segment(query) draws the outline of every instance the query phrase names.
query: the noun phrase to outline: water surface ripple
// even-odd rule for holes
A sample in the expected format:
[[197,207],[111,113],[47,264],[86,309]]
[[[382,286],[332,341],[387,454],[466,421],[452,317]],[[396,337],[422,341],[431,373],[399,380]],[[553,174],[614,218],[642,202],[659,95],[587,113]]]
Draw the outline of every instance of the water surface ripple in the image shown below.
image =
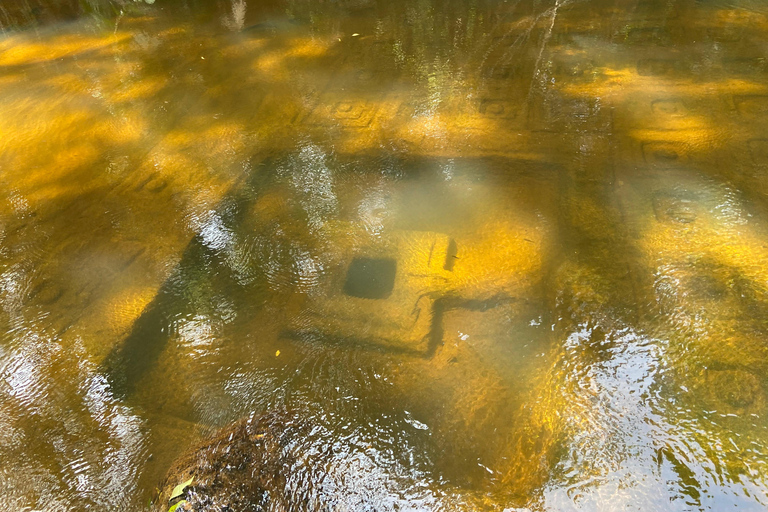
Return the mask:
[[[219,430],[279,424],[281,448],[259,467],[282,467],[257,510],[756,511],[768,508],[768,104],[768,8],[757,0],[468,0],[72,1],[6,0],[0,14],[0,510],[169,510],[157,491],[166,474],[198,445],[203,463],[227,465]],[[200,486],[185,495],[195,505]]]

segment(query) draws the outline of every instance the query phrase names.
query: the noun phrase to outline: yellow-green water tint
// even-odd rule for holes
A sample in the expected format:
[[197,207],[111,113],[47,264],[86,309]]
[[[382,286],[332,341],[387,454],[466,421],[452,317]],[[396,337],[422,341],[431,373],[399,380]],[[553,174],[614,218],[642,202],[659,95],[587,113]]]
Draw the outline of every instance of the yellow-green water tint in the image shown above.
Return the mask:
[[[0,6],[0,368],[0,507],[10,510],[142,509],[174,459],[212,431],[248,415],[288,406],[318,427],[312,436],[295,441],[326,460],[326,480],[309,482],[318,498],[352,510],[763,510],[768,504],[768,397],[768,135],[768,9],[760,2],[604,0],[516,2],[157,1],[153,3],[114,3],[35,11],[33,4]],[[342,293],[346,271],[356,257],[396,261],[395,291],[386,299],[351,298]]]

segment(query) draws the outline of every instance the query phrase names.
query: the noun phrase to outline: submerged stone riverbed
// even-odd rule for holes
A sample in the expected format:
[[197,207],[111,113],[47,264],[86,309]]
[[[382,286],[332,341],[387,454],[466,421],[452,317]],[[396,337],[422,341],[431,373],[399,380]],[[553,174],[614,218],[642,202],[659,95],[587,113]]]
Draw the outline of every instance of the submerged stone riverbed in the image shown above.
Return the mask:
[[[766,510],[768,494],[768,7],[760,1],[633,0],[439,1],[311,0],[160,0],[49,8],[21,3],[0,7],[0,476],[0,510],[168,510],[173,487],[193,478],[183,495],[193,505],[247,507],[257,510],[661,510]],[[259,490],[270,499],[224,503]],[[208,487],[216,470],[231,468],[215,490]]]

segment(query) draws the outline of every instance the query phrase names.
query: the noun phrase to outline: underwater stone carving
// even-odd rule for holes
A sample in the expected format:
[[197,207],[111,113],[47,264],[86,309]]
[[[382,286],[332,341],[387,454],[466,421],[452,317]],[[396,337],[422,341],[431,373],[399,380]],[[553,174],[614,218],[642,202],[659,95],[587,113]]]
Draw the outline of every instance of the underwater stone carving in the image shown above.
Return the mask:
[[429,349],[434,305],[448,279],[456,251],[456,245],[447,235],[431,232],[397,231],[375,246],[342,248],[341,264],[344,271],[329,275],[320,292],[312,294],[308,299],[306,310],[294,324],[295,332],[310,334],[315,333],[336,338],[360,340],[385,347],[409,351],[425,352]]

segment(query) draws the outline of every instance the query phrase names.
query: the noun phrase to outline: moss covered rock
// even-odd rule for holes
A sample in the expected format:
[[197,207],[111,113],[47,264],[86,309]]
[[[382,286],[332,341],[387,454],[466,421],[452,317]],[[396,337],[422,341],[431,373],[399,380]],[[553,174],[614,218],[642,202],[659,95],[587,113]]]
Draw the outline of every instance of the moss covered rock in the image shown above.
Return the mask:
[[301,498],[295,495],[289,496],[285,494],[286,480],[299,462],[291,449],[291,443],[307,428],[286,411],[278,411],[259,416],[250,416],[224,428],[178,459],[171,467],[161,487],[160,494],[152,510],[165,512],[180,502],[176,510],[213,511],[287,510],[312,509],[308,504],[299,502]]

